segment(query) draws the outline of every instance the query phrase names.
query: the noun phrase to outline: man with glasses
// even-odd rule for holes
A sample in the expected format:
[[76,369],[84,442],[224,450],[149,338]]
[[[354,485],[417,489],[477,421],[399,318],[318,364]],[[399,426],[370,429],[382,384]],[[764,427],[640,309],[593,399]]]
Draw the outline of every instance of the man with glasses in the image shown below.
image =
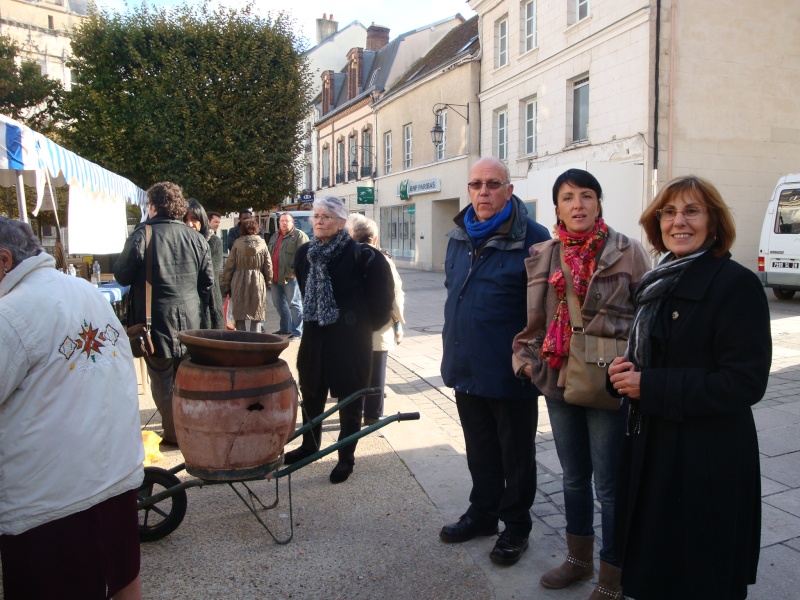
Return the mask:
[[297,284],[294,268],[295,264],[295,255],[298,248],[309,241],[307,234],[301,230],[295,227],[292,215],[285,213],[280,216],[278,221],[279,231],[269,239],[268,247],[273,265],[273,283],[271,287],[273,303],[278,313],[280,320],[280,328],[274,334],[289,335],[290,340],[299,340],[302,335],[303,324],[302,319],[302,305],[301,294]]
[[527,548],[532,523],[530,513],[536,489],[535,438],[538,390],[528,381],[517,378],[512,368],[512,340],[527,322],[527,276],[524,262],[532,245],[550,238],[546,229],[529,218],[524,203],[514,195],[507,165],[494,158],[482,158],[473,165],[467,186],[471,203],[454,218],[456,226],[450,233],[445,263],[447,293],[441,371],[446,386],[454,388],[458,412],[464,433],[468,464],[473,483],[469,507],[459,521],[442,527],[439,538],[448,543],[464,542],[475,537],[497,534],[499,520],[504,521],[505,527],[490,554],[491,561],[501,565],[514,565]]

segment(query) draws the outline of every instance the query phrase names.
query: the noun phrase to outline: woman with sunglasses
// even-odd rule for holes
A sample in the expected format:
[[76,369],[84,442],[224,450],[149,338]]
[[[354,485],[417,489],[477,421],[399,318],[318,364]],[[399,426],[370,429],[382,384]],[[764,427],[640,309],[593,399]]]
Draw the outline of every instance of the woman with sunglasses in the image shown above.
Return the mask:
[[624,562],[623,585],[625,593],[641,600],[674,598],[729,600],[746,598],[748,585],[755,582],[760,546],[760,477],[758,443],[751,406],[761,400],[766,390],[771,361],[770,316],[764,290],[755,274],[731,260],[730,248],[735,238],[734,221],[715,186],[692,175],[669,181],[639,219],[655,252],[666,254],[659,266],[645,276],[636,294],[637,310],[626,357],[614,360],[609,368],[610,381],[616,391],[629,399],[628,427],[618,492],[617,535]]
[[[304,423],[322,414],[329,394],[338,401],[369,385],[372,359],[372,337],[390,318],[394,296],[394,285],[390,267],[377,249],[369,245],[354,242],[345,228],[348,211],[343,199],[326,195],[314,200],[312,219],[314,238],[296,251],[295,272],[303,300],[303,315],[304,329],[298,352],[297,367],[302,398]],[[364,398],[359,398],[339,411],[340,440],[360,431]],[[320,449],[321,424],[303,435],[303,445],[285,454],[285,464],[294,464]],[[354,469],[355,442],[338,449],[338,462],[330,475],[330,482],[336,484],[346,481]]]
[[624,435],[625,412],[619,408],[613,410],[569,404],[565,402],[566,368],[572,331],[567,288],[568,275],[562,267],[562,258],[568,269],[580,309],[585,334],[627,340],[635,311],[633,297],[638,284],[649,267],[649,260],[641,244],[610,228],[602,218],[602,189],[594,175],[579,169],[570,169],[557,178],[552,190],[558,224],[557,238],[532,247],[526,263],[528,278],[528,325],[514,340],[514,370],[522,377],[530,378],[545,397],[557,453],[562,467],[568,555],[563,564],[545,573],[539,581],[542,586],[551,589],[561,589],[577,581],[593,579],[594,571],[594,495],[600,504],[602,538],[598,584],[589,599],[620,598],[621,556],[614,543],[614,517],[617,468]]

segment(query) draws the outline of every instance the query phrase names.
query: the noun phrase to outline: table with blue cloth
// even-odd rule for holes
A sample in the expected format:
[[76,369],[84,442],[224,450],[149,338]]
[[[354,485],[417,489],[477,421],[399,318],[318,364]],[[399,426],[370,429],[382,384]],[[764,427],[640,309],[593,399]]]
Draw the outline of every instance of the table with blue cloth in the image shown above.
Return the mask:
[[116,314],[122,324],[126,326],[129,286],[123,286],[114,281],[101,284],[98,289],[113,307]]

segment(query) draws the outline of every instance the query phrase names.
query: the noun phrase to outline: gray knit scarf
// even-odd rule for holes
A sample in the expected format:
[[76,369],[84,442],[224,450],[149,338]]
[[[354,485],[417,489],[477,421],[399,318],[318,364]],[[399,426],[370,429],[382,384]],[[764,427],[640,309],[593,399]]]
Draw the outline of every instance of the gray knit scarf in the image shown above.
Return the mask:
[[[627,355],[628,360],[634,363],[637,371],[651,366],[652,355],[651,332],[664,300],[672,293],[683,274],[695,260],[709,249],[709,243],[691,254],[678,259],[672,253],[668,253],[657,267],[644,275],[636,292],[635,299],[637,310],[629,337]],[[629,401],[628,424],[628,435],[641,433],[641,413],[638,400]]]
[[314,238],[310,241],[307,256],[309,263],[309,272],[305,287],[305,296],[303,302],[303,321],[316,321],[321,326],[333,324],[338,320],[339,310],[334,298],[332,285],[329,273],[329,266],[341,253],[344,247],[351,239],[347,231],[343,229],[326,243]]

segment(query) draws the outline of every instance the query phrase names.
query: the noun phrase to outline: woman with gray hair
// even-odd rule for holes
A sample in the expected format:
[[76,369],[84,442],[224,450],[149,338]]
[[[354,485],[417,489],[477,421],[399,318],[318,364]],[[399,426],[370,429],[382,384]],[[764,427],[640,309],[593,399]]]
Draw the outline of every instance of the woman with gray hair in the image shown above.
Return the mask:
[[[387,263],[374,247],[354,242],[344,227],[348,213],[344,200],[329,195],[314,200],[312,220],[315,238],[298,249],[295,261],[295,271],[303,299],[304,332],[301,339],[297,362],[300,390],[303,400],[303,419],[305,423],[322,413],[329,393],[335,398],[343,398],[369,385],[373,332],[381,328],[390,317],[393,298],[392,274]],[[340,411],[340,440],[360,431],[363,399],[358,399]],[[316,452],[320,446],[321,426],[317,426],[303,436],[302,445],[286,454],[284,463],[292,464]],[[329,476],[332,483],[340,483],[348,479],[353,470],[356,443],[339,448],[338,463]]]
[[403,337],[402,326],[404,322],[404,293],[402,287],[402,281],[391,257],[378,246],[378,227],[374,220],[368,218],[358,213],[353,213],[347,220],[347,229],[353,239],[357,242],[368,244],[378,249],[389,265],[391,270],[393,279],[394,299],[391,316],[384,326],[373,334],[372,366],[370,380],[370,387],[380,388],[380,392],[366,396],[364,402],[364,424],[368,426],[374,424],[383,416],[384,402],[385,376],[388,351],[394,349]]
[[137,490],[143,479],[143,451],[139,419],[137,381],[128,339],[109,302],[87,281],[57,272],[54,258],[44,252],[28,224],[0,217],[0,418],[0,468],[3,494],[0,498],[0,554],[5,598],[141,598]]

